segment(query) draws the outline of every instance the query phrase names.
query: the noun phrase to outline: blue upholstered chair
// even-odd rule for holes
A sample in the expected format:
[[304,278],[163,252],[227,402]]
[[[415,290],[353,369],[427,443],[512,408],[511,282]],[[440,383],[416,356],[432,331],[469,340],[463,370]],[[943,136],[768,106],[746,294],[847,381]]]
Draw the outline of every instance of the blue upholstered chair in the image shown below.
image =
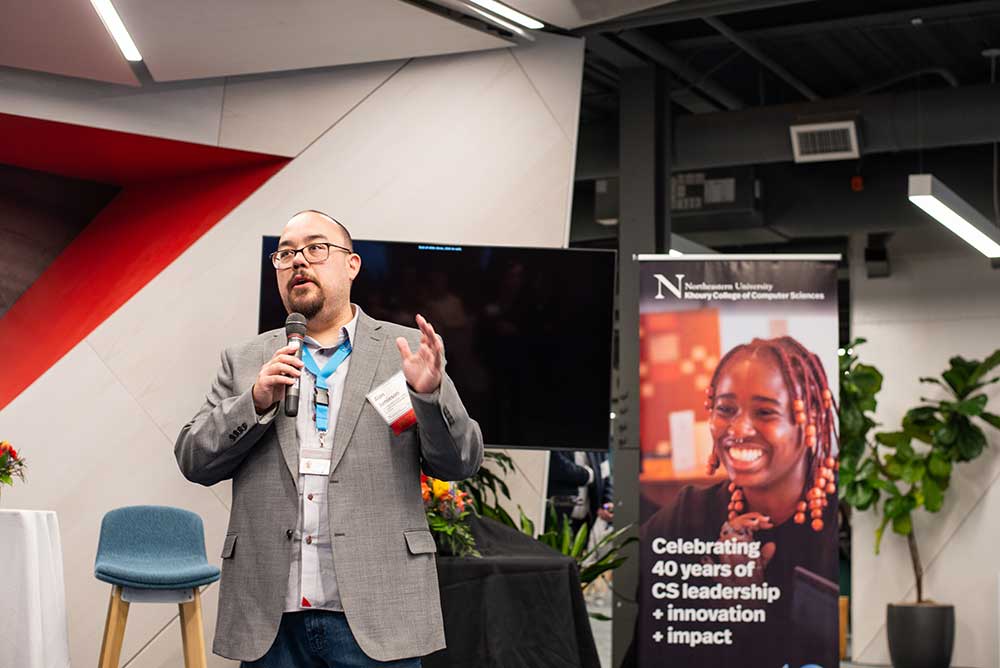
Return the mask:
[[178,603],[179,609],[186,668],[203,668],[206,664],[204,636],[199,588],[219,579],[220,570],[206,561],[203,523],[197,514],[181,509],[162,506],[131,506],[110,511],[103,518],[95,566],[95,578],[113,585],[98,668],[118,668],[129,606],[133,602]]

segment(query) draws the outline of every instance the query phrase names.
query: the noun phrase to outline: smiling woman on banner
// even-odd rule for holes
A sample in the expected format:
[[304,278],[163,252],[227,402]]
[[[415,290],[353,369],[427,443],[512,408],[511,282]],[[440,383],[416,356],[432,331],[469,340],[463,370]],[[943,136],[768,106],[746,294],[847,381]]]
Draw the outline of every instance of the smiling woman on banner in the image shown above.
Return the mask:
[[[681,642],[674,636],[657,642],[656,652],[674,659],[685,657],[694,665],[718,665],[728,655],[753,668],[815,660],[809,639],[814,632],[826,633],[827,629],[809,628],[811,614],[801,581],[835,582],[838,569],[836,545],[837,518],[836,473],[836,409],[821,360],[789,336],[771,339],[757,339],[729,350],[714,371],[705,404],[713,447],[708,462],[709,475],[723,467],[727,479],[708,487],[685,486],[674,503],[659,510],[642,528],[647,540],[753,543],[753,549],[726,549],[724,553],[663,557],[702,565],[692,571],[704,577],[676,578],[689,596],[664,596],[660,604],[666,622],[675,621],[672,632],[694,629],[714,632],[732,629],[731,644],[711,646]],[[739,588],[758,586],[758,591],[780,590],[780,597],[772,602],[735,597],[693,601],[698,592],[720,591],[717,584]],[[731,609],[741,605],[740,613],[730,613],[737,623],[683,624],[706,616],[689,608]],[[748,609],[767,611],[765,616],[745,615]],[[754,619],[755,623],[741,623],[739,618]]]

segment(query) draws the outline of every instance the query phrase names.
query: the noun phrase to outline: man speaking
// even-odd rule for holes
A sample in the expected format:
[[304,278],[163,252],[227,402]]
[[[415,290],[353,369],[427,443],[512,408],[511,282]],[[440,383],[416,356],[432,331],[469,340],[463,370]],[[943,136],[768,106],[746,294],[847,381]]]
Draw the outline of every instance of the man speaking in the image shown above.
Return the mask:
[[[181,431],[174,449],[180,469],[187,479],[207,486],[232,478],[232,508],[225,542],[214,652],[253,668],[387,666],[420,667],[419,657],[445,647],[434,558],[435,545],[426,523],[420,489],[420,471],[447,481],[473,476],[482,462],[483,446],[479,425],[469,417],[445,368],[443,344],[431,324],[418,315],[416,330],[374,320],[349,301],[351,285],[362,265],[346,228],[321,212],[305,211],[294,216],[284,228],[272,259],[282,300],[289,314],[301,314],[305,336],[294,336],[296,316],[290,316],[287,331],[273,330],[222,352],[221,367],[201,409]],[[285,406],[285,391],[297,386],[299,403]]]

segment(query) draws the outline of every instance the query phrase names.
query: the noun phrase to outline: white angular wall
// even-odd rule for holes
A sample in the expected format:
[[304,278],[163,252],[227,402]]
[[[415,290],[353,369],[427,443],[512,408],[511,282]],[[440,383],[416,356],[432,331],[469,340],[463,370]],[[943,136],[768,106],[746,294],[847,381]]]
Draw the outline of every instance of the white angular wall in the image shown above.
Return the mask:
[[[541,34],[539,43],[517,49],[253,77],[162,85],[138,90],[0,69],[0,112],[294,157],[288,165],[226,217],[0,413],[0,437],[12,441],[29,461],[28,482],[2,494],[4,507],[56,509],[62,529],[72,659],[75,665],[91,665],[98,654],[110,588],[92,577],[100,518],[111,508],[146,503],[182,506],[202,515],[210,558],[217,563],[228,517],[229,489],[226,483],[207,489],[186,482],[178,472],[171,449],[177,432],[201,404],[223,347],[256,334],[260,237],[277,233],[289,215],[304,208],[322,208],[344,221],[358,238],[550,247],[567,245],[583,56],[582,40]],[[121,661],[134,668],[182,665],[176,606],[133,605]],[[539,523],[547,453],[516,453],[525,477],[510,484],[515,498]],[[216,587],[204,595],[208,639],[214,634]],[[230,662],[212,656],[210,666],[232,666]]]
[[[919,228],[897,233],[889,244],[892,276],[884,279],[866,279],[863,256],[864,238],[852,239],[852,286],[853,334],[870,340],[858,350],[862,360],[879,368],[886,375],[876,418],[884,431],[898,430],[903,414],[924,396],[939,396],[933,386],[918,383],[919,376],[938,376],[953,355],[982,359],[1000,347],[1000,271],[992,270],[987,259],[929,220]],[[915,528],[925,572],[924,597],[955,605],[957,620],[954,666],[998,666],[997,580],[1000,566],[996,556],[1000,538],[1000,433],[985,427],[990,446],[976,462],[956,465],[943,509],[937,514],[915,513]],[[886,604],[916,599],[906,539],[886,531],[878,557],[874,553],[875,517],[870,513],[853,514],[852,578],[853,659],[860,662],[889,663],[885,626]],[[1000,411],[1000,393],[994,385],[988,393],[994,412]]]

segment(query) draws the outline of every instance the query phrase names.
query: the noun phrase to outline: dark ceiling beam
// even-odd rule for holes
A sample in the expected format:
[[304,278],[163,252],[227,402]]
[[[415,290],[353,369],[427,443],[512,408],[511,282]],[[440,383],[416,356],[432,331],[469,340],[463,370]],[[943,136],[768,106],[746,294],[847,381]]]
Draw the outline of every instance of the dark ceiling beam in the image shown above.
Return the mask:
[[654,62],[670,71],[719,103],[728,110],[738,110],[747,106],[740,98],[712,79],[698,71],[656,40],[639,31],[628,31],[617,35],[619,39],[645,55]]
[[588,65],[584,71],[584,76],[592,80],[608,91],[617,91],[618,87],[618,82],[617,78],[610,76],[603,71]]
[[[857,16],[845,18],[787,25],[743,32],[745,38],[753,40],[764,40],[788,37],[802,37],[822,33],[869,28],[896,27],[910,24],[915,17],[923,20],[923,28],[927,29],[928,23],[953,19],[965,20],[972,16],[983,14],[1000,14],[1000,4],[995,0],[976,0],[951,5],[945,4],[936,6]],[[727,41],[721,36],[706,36],[673,41],[669,44],[674,50],[685,51],[706,48],[725,46]]]
[[803,95],[807,100],[814,101],[819,100],[820,96],[783,66],[768,56],[750,41],[744,38],[724,24],[721,20],[713,17],[707,17],[703,20],[729,40],[759,62],[776,76]]
[[848,48],[840,41],[829,35],[817,35],[808,40],[808,45],[816,52],[829,68],[841,76],[846,85],[842,85],[841,90],[859,86],[872,79],[869,67],[864,66],[853,51]]
[[581,27],[575,31],[579,35],[590,35],[608,32],[616,32],[682,21],[701,19],[710,16],[718,16],[817,1],[812,0],[682,0],[662,7],[657,7],[614,19]]
[[[587,39],[586,48],[601,59],[612,65],[619,70],[647,67],[650,61],[642,57],[612,37],[597,35]],[[670,96],[671,100],[691,113],[702,114],[720,111],[720,107],[716,104],[706,100],[693,91],[686,89],[671,90]]]
[[587,39],[585,44],[587,50],[592,52],[619,70],[647,66],[647,62],[632,51],[611,38],[598,35]]
[[958,88],[960,84],[957,78],[951,71],[946,68],[940,67],[939,68],[932,67],[915,70],[862,88],[852,92],[848,95],[866,95],[881,90],[910,79],[926,75],[935,75],[939,77],[952,87]]

